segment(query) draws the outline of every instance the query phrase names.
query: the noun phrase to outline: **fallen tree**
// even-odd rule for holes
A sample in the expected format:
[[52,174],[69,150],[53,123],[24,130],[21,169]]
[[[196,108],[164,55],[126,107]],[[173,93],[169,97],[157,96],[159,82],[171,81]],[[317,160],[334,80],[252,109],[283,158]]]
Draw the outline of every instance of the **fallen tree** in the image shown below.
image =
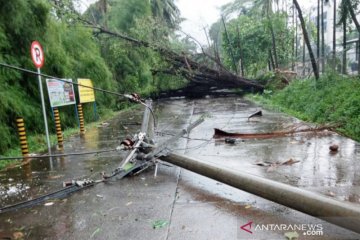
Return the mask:
[[325,126],[321,126],[323,127],[308,128],[291,130],[287,131],[279,131],[264,133],[241,133],[229,132],[225,131],[215,128],[214,130],[214,134],[213,138],[217,138],[230,137],[246,139],[254,139],[256,138],[261,139],[265,139],[277,137],[282,137],[298,133],[313,132],[320,132],[326,130],[332,130],[333,128],[334,127]]
[[140,46],[150,48],[159,53],[172,67],[171,69],[163,70],[152,70],[154,76],[159,73],[175,75],[180,75],[192,82],[199,84],[206,85],[226,87],[239,87],[247,90],[262,91],[265,87],[256,81],[235,75],[222,67],[221,63],[216,62],[219,66],[219,70],[216,70],[192,60],[183,53],[181,54],[163,47],[154,45],[142,40],[136,39],[123,34],[112,31],[83,19],[80,19],[95,30],[97,35],[101,34],[105,34],[126,40],[136,46]]

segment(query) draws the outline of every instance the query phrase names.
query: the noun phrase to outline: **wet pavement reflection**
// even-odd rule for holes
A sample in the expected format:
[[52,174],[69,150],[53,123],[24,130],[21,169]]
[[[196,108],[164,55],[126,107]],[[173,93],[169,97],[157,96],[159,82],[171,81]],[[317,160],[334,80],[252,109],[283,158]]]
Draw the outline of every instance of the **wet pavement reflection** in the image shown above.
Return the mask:
[[[5,238],[15,239],[14,233],[23,234],[23,239],[218,239],[286,239],[284,231],[256,231],[251,234],[239,228],[250,221],[256,224],[321,224],[323,228],[323,236],[301,236],[302,232],[298,230],[299,239],[360,239],[360,235],[239,190],[183,169],[160,164],[157,177],[154,177],[154,170],[150,169],[136,176],[95,186],[62,199],[51,200],[44,204],[13,212],[0,214],[0,239]],[[242,171],[322,194],[360,207],[360,144],[330,131],[300,133],[289,136],[266,139],[236,139],[235,144],[228,144],[222,139],[213,139],[214,127],[230,132],[253,133],[262,133],[285,130],[295,126],[306,125],[298,120],[280,113],[263,109],[253,103],[238,97],[228,98],[210,98],[198,100],[176,99],[158,101],[155,106],[158,122],[156,142],[162,142],[201,116],[206,116],[205,122],[193,130],[187,138],[182,138],[170,147],[173,151],[236,170]],[[71,179],[89,177],[99,180],[101,171],[110,172],[119,164],[126,152],[115,152],[77,156],[69,156],[50,159],[35,159],[29,164],[6,171],[0,172],[0,207],[36,197],[62,188],[62,182]],[[74,136],[65,142],[64,152],[82,152],[116,148],[124,138],[136,133],[140,126],[143,110],[139,108],[121,114],[110,122],[101,124],[96,128],[87,131],[84,137]],[[154,229],[152,224],[158,220],[163,220],[167,223],[164,227]],[[248,119],[249,114],[261,109],[264,116]],[[336,154],[329,152],[329,146],[333,144],[339,145],[339,150]],[[280,165],[291,159],[297,162],[290,165]]]

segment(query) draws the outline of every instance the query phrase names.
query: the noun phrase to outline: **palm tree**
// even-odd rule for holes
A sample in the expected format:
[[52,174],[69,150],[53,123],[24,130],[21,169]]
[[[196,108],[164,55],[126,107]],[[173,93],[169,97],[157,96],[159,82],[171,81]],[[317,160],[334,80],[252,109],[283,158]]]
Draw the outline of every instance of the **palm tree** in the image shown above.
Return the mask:
[[238,73],[235,61],[234,53],[232,45],[230,41],[230,39],[226,26],[225,21],[223,16],[221,16],[221,18],[224,28],[226,38],[230,49],[230,53],[232,60],[233,67],[236,73],[237,75]]
[[309,38],[309,36],[307,32],[305,22],[302,13],[302,11],[297,1],[298,0],[293,0],[293,3],[296,9],[297,9],[298,15],[301,25],[303,33],[305,43],[307,47],[309,54],[313,70],[316,80],[320,79],[319,78],[319,73],[317,64],[313,52]]
[[249,0],[236,0],[232,3],[227,4],[222,8],[222,12],[224,15],[228,15],[232,13],[239,12],[243,9],[245,3],[253,3],[252,11],[260,11],[258,14],[262,16],[266,16],[266,17],[268,21],[268,28],[271,34],[272,46],[270,51],[272,56],[275,67],[275,68],[279,68],[278,59],[277,49],[276,38],[275,29],[274,29],[271,17],[273,13],[273,5],[274,3],[278,5],[279,0],[257,0],[253,1]]
[[296,29],[296,25],[294,24],[298,24],[297,23],[295,19],[295,9],[296,8],[292,7],[292,25],[295,29],[295,34],[293,34],[292,52],[292,63],[291,68],[293,72],[295,69],[295,52],[297,37]]
[[[347,49],[346,40],[346,28],[347,22],[351,19],[353,22],[359,34],[358,48],[360,47],[360,25],[356,17],[355,10],[356,12],[358,5],[359,7],[359,0],[342,0],[340,4],[340,10],[339,15],[340,19],[339,20],[339,24],[342,24],[344,33],[343,42],[344,53],[343,54],[343,73],[347,72],[346,71],[346,47]],[[358,75],[360,72],[360,51],[358,50],[358,55],[359,53],[358,60]]]
[[346,2],[348,2],[348,11],[351,17],[351,18],[355,25],[359,35],[358,46],[357,53],[358,51],[358,74],[360,74],[360,25],[356,17],[355,11],[354,9],[355,5],[357,8],[358,4],[358,1],[354,1],[346,0]]
[[347,49],[347,45],[346,40],[347,42],[346,30],[347,22],[349,18],[349,14],[348,1],[346,0],[342,0],[339,7],[340,8],[339,15],[339,23],[337,24],[342,24],[343,30],[343,50],[342,59],[343,57],[342,64],[342,73],[345,74],[346,74],[347,64],[347,58],[346,54]]
[[255,5],[259,6],[260,9],[262,9],[262,13],[265,14],[268,21],[268,26],[271,34],[272,44],[272,51],[274,58],[274,62],[275,68],[279,68],[277,50],[276,43],[275,32],[274,30],[272,21],[271,16],[273,13],[273,5],[275,2],[278,6],[278,0],[257,0],[256,2],[255,0]]
[[324,73],[325,67],[325,45],[324,28],[325,28],[324,21],[324,0],[321,0],[321,67],[322,73]]
[[173,29],[177,27],[179,25],[180,21],[180,11],[176,5],[175,6],[174,0],[149,0],[150,3],[153,16],[165,21],[168,27]]
[[320,54],[320,0],[318,0],[317,5],[317,58],[319,62]]
[[333,18],[333,67],[335,70],[336,64],[336,14],[337,10],[336,5],[336,0],[334,0],[333,13],[334,17]]

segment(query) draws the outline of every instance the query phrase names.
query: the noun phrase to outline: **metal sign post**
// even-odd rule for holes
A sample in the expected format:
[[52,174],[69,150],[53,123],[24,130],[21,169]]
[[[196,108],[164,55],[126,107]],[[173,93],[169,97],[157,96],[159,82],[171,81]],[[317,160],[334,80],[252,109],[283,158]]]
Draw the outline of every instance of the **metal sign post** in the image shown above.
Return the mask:
[[43,90],[41,78],[41,73],[40,68],[43,66],[44,62],[44,55],[43,50],[39,42],[35,41],[33,41],[31,47],[31,54],[32,60],[34,64],[37,69],[38,77],[39,88],[41,97],[42,108],[44,120],[46,135],[46,139],[48,148],[49,156],[51,153],[51,148],[49,135],[47,119],[45,107],[45,104]]

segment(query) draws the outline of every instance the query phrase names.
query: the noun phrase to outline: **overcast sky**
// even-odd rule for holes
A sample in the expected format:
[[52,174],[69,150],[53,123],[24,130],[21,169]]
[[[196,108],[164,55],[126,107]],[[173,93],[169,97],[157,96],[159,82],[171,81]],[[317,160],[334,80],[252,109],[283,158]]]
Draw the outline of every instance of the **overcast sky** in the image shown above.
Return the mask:
[[183,31],[195,38],[204,45],[208,43],[204,32],[204,28],[209,29],[212,23],[216,22],[220,18],[220,14],[219,7],[227,3],[232,2],[232,0],[176,0],[176,3],[181,12],[181,16],[186,19],[181,25]]
[[[232,0],[175,0],[176,5],[177,5],[181,12],[181,17],[186,19],[181,25],[183,31],[195,38],[203,45],[206,45],[207,43],[206,37],[204,31],[204,27],[208,30],[212,23],[216,22],[220,17],[219,7],[225,4],[234,1]],[[97,1],[95,0],[79,0],[83,3],[81,7],[82,11],[88,7],[92,3]],[[308,7],[311,1],[312,0],[298,0],[302,8]]]
[[[209,31],[210,26],[220,18],[220,12],[219,8],[221,6],[233,1],[234,0],[175,0],[176,3],[181,12],[181,16],[186,19],[181,25],[183,31],[195,38],[203,45],[207,45],[206,36],[204,32],[204,26]],[[311,0],[299,0],[300,6],[304,9],[310,7]]]

